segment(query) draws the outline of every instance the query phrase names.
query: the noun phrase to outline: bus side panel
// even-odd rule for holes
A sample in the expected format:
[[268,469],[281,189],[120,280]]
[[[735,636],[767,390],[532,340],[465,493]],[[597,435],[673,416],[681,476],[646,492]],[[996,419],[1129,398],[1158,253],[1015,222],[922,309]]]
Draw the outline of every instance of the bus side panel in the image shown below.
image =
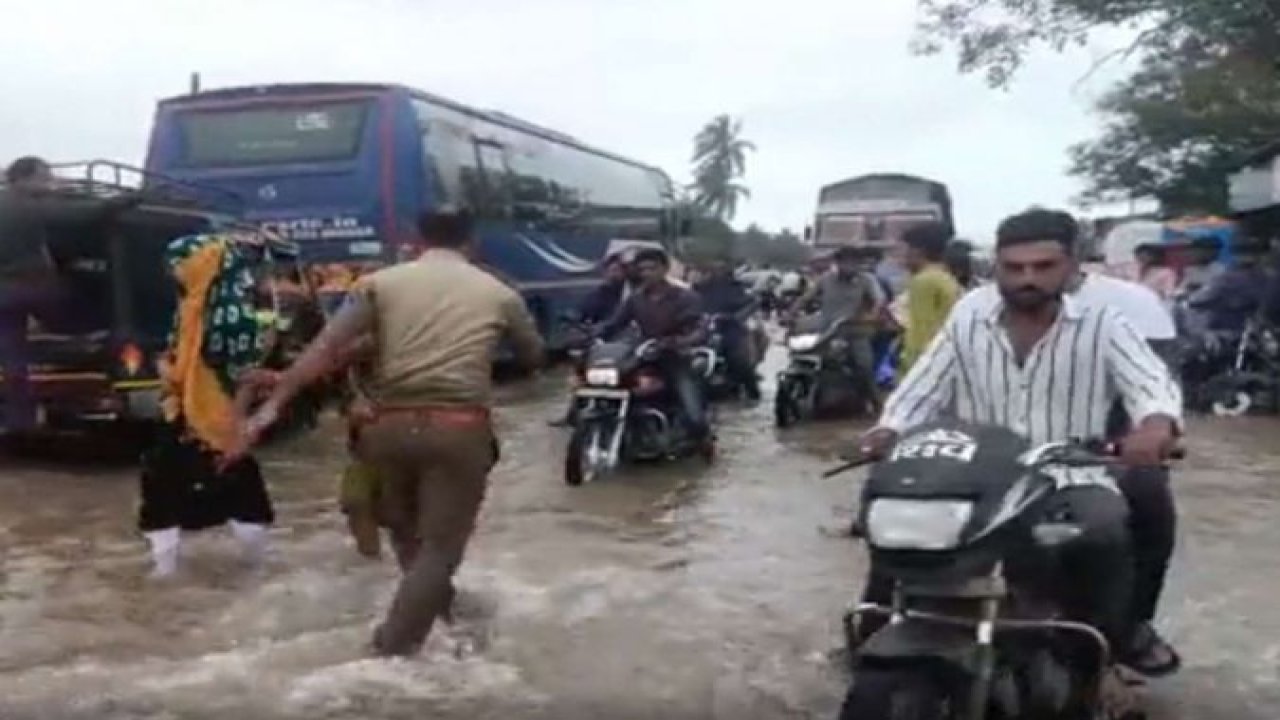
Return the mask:
[[422,135],[408,95],[404,90],[396,90],[383,97],[384,125],[382,132],[380,195],[384,204],[384,255],[391,263],[419,244],[418,220],[424,211],[436,206],[432,196],[434,191],[428,179],[431,170],[426,164]]
[[[563,346],[561,315],[579,305],[582,298],[600,282],[600,263],[611,240],[606,230],[590,228],[591,211],[571,214],[554,222],[519,220],[511,201],[520,202],[520,188],[533,186],[535,194],[547,193],[552,181],[566,188],[579,188],[593,181],[583,173],[576,154],[551,141],[417,98],[413,102],[420,126],[428,133],[421,151],[426,172],[426,208],[435,208],[446,202],[478,209],[476,262],[521,292],[545,339],[554,350]],[[548,203],[542,207],[558,210],[546,195],[523,200]],[[481,163],[476,142],[489,144],[487,158]]]
[[566,328],[561,320],[568,312],[577,308],[588,293],[601,282],[600,263],[609,245],[609,238],[595,233],[530,229],[509,221],[487,220],[479,224],[479,255],[481,262],[519,289],[550,348],[554,350],[563,349]]

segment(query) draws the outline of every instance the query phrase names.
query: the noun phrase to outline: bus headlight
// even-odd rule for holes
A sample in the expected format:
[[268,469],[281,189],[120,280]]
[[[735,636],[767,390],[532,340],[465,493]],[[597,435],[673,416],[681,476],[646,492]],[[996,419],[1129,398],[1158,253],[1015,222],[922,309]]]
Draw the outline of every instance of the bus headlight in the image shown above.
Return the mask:
[[922,500],[895,498],[874,499],[869,508],[866,525],[868,539],[873,547],[894,550],[942,551],[955,548],[972,514],[973,503],[961,500]]

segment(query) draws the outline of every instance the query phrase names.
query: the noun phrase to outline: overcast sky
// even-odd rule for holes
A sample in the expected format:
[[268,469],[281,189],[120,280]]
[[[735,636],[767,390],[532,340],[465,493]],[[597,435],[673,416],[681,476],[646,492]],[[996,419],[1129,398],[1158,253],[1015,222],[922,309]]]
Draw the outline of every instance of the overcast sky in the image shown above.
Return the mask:
[[741,117],[760,151],[749,160],[747,182],[754,194],[734,223],[801,229],[809,220],[820,184],[874,171],[905,171],[940,179],[951,186],[961,233],[985,240],[1002,216],[1035,203],[1062,206],[1079,188],[1064,172],[1066,146],[1096,131],[1088,104],[1115,74],[1102,72],[1081,89],[1072,87],[1104,48],[1037,57],[1009,93],[989,90],[979,78],[957,76],[951,57],[919,59],[907,52],[915,10],[913,0],[266,0],[0,0],[0,38],[5,49],[0,81],[0,162],[28,152],[64,160],[104,157],[141,164],[154,100],[186,91],[188,72],[201,71],[206,87],[296,81],[364,81],[405,83],[478,106],[503,110],[663,168],[680,181],[687,179],[692,134],[710,117],[725,112]]

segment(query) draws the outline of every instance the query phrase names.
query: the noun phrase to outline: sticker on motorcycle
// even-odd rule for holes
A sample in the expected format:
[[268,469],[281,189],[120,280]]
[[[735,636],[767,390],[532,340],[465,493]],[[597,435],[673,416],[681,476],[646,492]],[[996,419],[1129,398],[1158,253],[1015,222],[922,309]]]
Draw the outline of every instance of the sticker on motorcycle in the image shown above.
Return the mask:
[[897,444],[889,458],[890,462],[901,460],[919,459],[946,458],[966,463],[972,461],[977,449],[977,442],[966,434],[950,430],[936,429],[925,433],[909,436]]

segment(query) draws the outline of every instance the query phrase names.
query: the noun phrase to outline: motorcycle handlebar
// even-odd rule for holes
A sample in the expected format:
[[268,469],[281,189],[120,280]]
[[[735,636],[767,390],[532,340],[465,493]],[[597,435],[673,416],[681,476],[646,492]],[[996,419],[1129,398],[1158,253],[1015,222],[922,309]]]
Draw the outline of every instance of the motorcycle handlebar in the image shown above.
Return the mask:
[[[1120,465],[1118,459],[1122,451],[1122,443],[1096,439],[1040,446],[1030,452],[1048,453],[1057,450],[1063,454],[1027,463],[1031,466],[1044,467],[1050,466],[1071,467],[1114,467]],[[827,479],[879,461],[883,456],[854,451],[855,453],[841,456],[846,462],[823,472],[822,477]],[[1176,461],[1184,460],[1187,454],[1185,447],[1177,445],[1168,454],[1165,460]],[[1079,453],[1075,458],[1067,457],[1066,454],[1074,451]]]

